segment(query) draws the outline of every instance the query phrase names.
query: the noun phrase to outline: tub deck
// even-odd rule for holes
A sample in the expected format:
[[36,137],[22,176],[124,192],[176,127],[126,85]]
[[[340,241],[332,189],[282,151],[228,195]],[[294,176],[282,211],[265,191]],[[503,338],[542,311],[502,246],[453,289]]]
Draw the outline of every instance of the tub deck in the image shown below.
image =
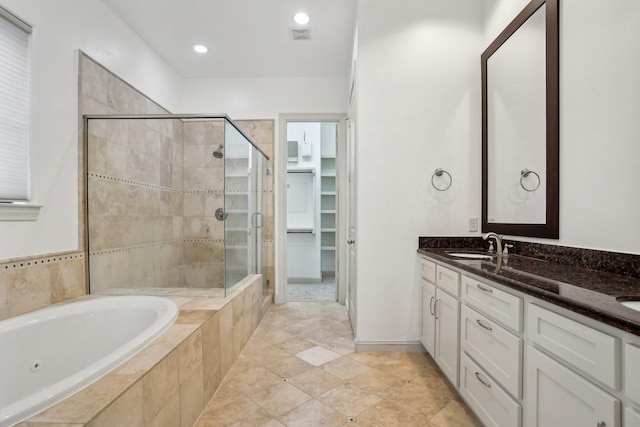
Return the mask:
[[253,333],[271,304],[271,296],[262,297],[262,275],[252,275],[241,282],[227,298],[188,297],[176,296],[169,297],[180,307],[180,313],[174,324],[149,346],[107,375],[70,397],[17,425],[23,427],[122,426],[172,426],[189,427],[193,425]]

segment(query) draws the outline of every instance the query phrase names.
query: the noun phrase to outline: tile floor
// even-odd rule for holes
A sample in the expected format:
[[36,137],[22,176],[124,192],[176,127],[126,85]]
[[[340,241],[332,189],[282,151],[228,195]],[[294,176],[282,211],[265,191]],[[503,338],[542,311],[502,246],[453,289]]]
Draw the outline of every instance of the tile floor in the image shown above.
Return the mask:
[[292,302],[336,302],[336,286],[335,277],[323,278],[322,283],[316,284],[303,284],[287,283],[287,301]]
[[377,426],[476,427],[481,425],[442,376],[433,361],[426,354],[404,353],[355,353],[351,328],[343,307],[337,303],[319,302],[294,302],[283,305],[273,305],[197,422],[195,427],[244,426]]

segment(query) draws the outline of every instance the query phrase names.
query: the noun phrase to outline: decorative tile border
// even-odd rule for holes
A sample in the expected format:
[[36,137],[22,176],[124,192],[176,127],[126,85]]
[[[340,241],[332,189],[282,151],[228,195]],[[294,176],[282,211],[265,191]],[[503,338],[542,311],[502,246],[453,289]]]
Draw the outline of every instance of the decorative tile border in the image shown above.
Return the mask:
[[26,268],[51,264],[78,259],[84,259],[84,252],[64,252],[59,254],[50,254],[45,256],[17,258],[0,262],[0,271],[7,271],[11,269]]

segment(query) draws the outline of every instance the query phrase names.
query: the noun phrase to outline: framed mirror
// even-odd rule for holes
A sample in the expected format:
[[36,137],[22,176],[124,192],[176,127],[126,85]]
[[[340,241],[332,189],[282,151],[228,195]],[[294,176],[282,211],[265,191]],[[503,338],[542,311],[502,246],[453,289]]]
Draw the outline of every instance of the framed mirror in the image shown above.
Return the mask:
[[559,25],[558,0],[532,0],[481,55],[482,101],[482,232],[492,231],[502,234],[558,239],[559,235]]

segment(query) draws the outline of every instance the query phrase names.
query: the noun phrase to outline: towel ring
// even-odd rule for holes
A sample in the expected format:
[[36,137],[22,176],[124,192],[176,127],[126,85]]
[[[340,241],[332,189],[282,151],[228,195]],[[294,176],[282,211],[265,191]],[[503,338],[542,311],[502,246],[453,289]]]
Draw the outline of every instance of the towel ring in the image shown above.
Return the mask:
[[[528,192],[532,192],[537,190],[540,186],[541,183],[540,176],[534,171],[526,169],[522,169],[521,172],[520,184],[523,189]],[[523,179],[529,176],[530,174],[534,174],[537,179],[537,185],[532,189],[526,187],[523,182]]]
[[[431,182],[433,187],[438,191],[445,191],[449,189],[451,187],[452,183],[452,178],[450,174],[446,171],[440,168],[437,168],[431,178]],[[435,177],[440,177],[444,174],[445,174],[449,177],[449,181],[448,185],[444,188],[441,188],[437,187],[434,181]]]

